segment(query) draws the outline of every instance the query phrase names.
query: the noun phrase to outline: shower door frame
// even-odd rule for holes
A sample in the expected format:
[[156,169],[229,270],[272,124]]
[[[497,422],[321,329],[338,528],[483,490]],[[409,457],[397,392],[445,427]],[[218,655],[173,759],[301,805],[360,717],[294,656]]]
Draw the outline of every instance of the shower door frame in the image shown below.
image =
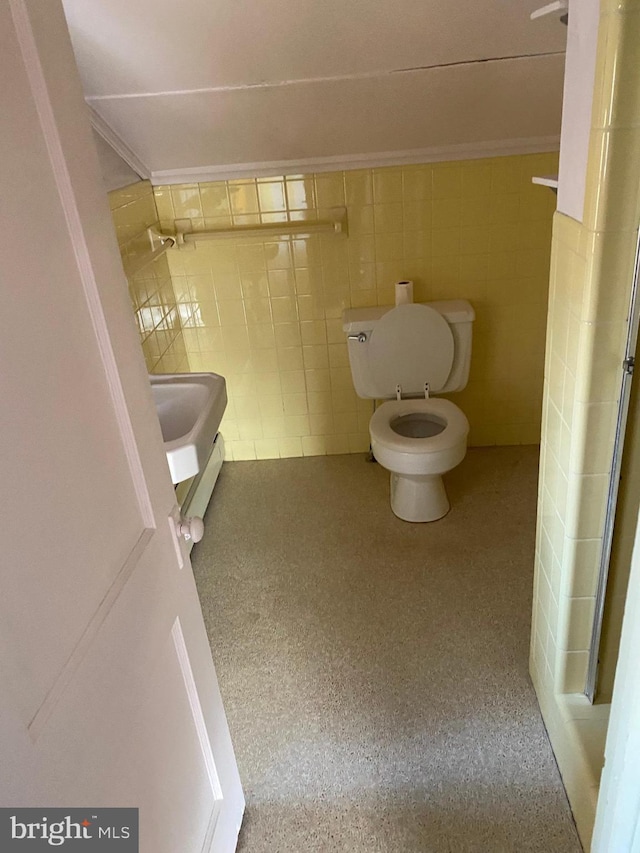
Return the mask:
[[640,228],[638,228],[628,318],[628,327],[623,364],[612,461],[608,487],[606,510],[595,601],[595,606],[586,679],[584,693],[592,704],[596,696],[601,638],[609,571],[615,527],[615,518],[619,491],[622,462],[635,358],[640,320],[640,301],[638,292],[640,285]]

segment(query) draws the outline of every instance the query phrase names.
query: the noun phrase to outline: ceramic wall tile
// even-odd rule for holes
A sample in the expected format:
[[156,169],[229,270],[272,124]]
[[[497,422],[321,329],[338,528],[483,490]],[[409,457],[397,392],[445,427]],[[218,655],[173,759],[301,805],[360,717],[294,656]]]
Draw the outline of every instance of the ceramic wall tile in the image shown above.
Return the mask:
[[[240,443],[230,449],[234,458],[266,458],[266,454],[358,452],[367,448],[370,401],[358,401],[351,383],[340,315],[346,307],[393,304],[395,280],[413,278],[417,300],[468,298],[476,310],[471,387],[452,398],[466,411],[471,423],[471,444],[532,443],[539,441],[550,238],[553,196],[530,182],[532,173],[554,170],[557,154],[422,165],[155,188],[164,227],[173,217],[191,218],[193,227],[204,227],[208,218],[232,217],[238,225],[262,217],[314,218],[333,207],[348,206],[348,238],[316,236],[267,239],[244,238],[195,244],[195,249],[167,253],[179,306],[188,329],[199,333],[185,338],[192,369],[226,370],[231,403],[246,391],[245,371],[253,370],[260,389],[259,372],[270,374],[266,389],[276,388],[275,378],[297,370],[306,384],[300,391],[279,390],[280,394],[306,393],[306,412],[302,412],[302,399],[284,399],[273,394],[260,394],[271,403],[259,406],[252,429],[250,417],[244,416],[240,435],[236,410],[230,405],[222,429]],[[279,431],[304,429],[307,435],[285,435]],[[308,439],[301,442],[280,442],[280,438]]]
[[[589,153],[584,221],[580,223],[558,213],[554,215],[541,452],[541,467],[531,652],[531,669],[542,706],[562,715],[564,694],[583,692],[593,620],[615,428],[636,239],[635,232],[640,214],[640,79],[636,73],[640,40],[640,7],[637,0],[604,0],[600,27]],[[563,758],[561,770],[573,795],[572,804],[584,837],[588,837],[593,819],[593,801],[585,809],[577,797],[582,781],[568,778],[576,766]],[[566,733],[555,727],[554,750],[567,758],[567,742],[576,743],[568,713]],[[562,523],[563,543],[559,554],[553,511]],[[599,707],[587,705],[585,718]],[[553,600],[557,605],[557,619],[554,626]]]
[[[190,368],[179,309],[173,287],[167,259],[165,254],[128,277],[130,296],[140,335],[144,357],[149,373],[163,373],[188,372]],[[153,189],[148,181],[141,181],[130,186],[109,193],[109,200],[114,227],[125,267],[133,260],[138,260],[150,251],[147,228],[159,225]],[[160,198],[166,199],[166,190],[162,190]]]

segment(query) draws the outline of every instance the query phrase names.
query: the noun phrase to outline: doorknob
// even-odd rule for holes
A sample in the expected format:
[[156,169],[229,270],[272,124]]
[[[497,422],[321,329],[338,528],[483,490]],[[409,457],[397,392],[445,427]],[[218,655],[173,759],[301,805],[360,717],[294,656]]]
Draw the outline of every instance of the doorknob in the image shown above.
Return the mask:
[[181,516],[176,526],[178,535],[183,537],[187,542],[191,541],[195,543],[199,542],[203,538],[204,532],[204,523],[202,519],[198,517],[191,517],[189,518]]

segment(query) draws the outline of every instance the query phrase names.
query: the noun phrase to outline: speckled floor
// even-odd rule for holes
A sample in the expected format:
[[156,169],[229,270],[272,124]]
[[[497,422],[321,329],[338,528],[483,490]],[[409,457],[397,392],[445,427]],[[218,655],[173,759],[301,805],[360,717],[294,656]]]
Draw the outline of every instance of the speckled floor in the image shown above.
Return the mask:
[[581,848],[527,672],[537,470],[535,447],[472,449],[462,464],[445,478],[453,510],[434,524],[410,525],[395,518],[389,508],[387,471],[357,455],[226,464],[206,517],[207,531],[192,557],[248,806],[238,849],[244,853],[523,853],[579,853]]

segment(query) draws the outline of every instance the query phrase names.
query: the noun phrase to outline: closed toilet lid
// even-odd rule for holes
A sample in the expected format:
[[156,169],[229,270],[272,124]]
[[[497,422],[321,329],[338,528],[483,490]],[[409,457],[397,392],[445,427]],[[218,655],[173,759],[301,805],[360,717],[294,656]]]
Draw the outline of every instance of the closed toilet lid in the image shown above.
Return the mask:
[[412,303],[397,306],[383,315],[373,329],[369,342],[370,366],[377,385],[386,392],[385,396],[395,396],[397,384],[401,386],[403,394],[419,394],[423,392],[425,383],[429,383],[431,392],[437,392],[443,388],[451,371],[454,355],[454,344],[452,332],[445,318],[431,307],[421,304]]

